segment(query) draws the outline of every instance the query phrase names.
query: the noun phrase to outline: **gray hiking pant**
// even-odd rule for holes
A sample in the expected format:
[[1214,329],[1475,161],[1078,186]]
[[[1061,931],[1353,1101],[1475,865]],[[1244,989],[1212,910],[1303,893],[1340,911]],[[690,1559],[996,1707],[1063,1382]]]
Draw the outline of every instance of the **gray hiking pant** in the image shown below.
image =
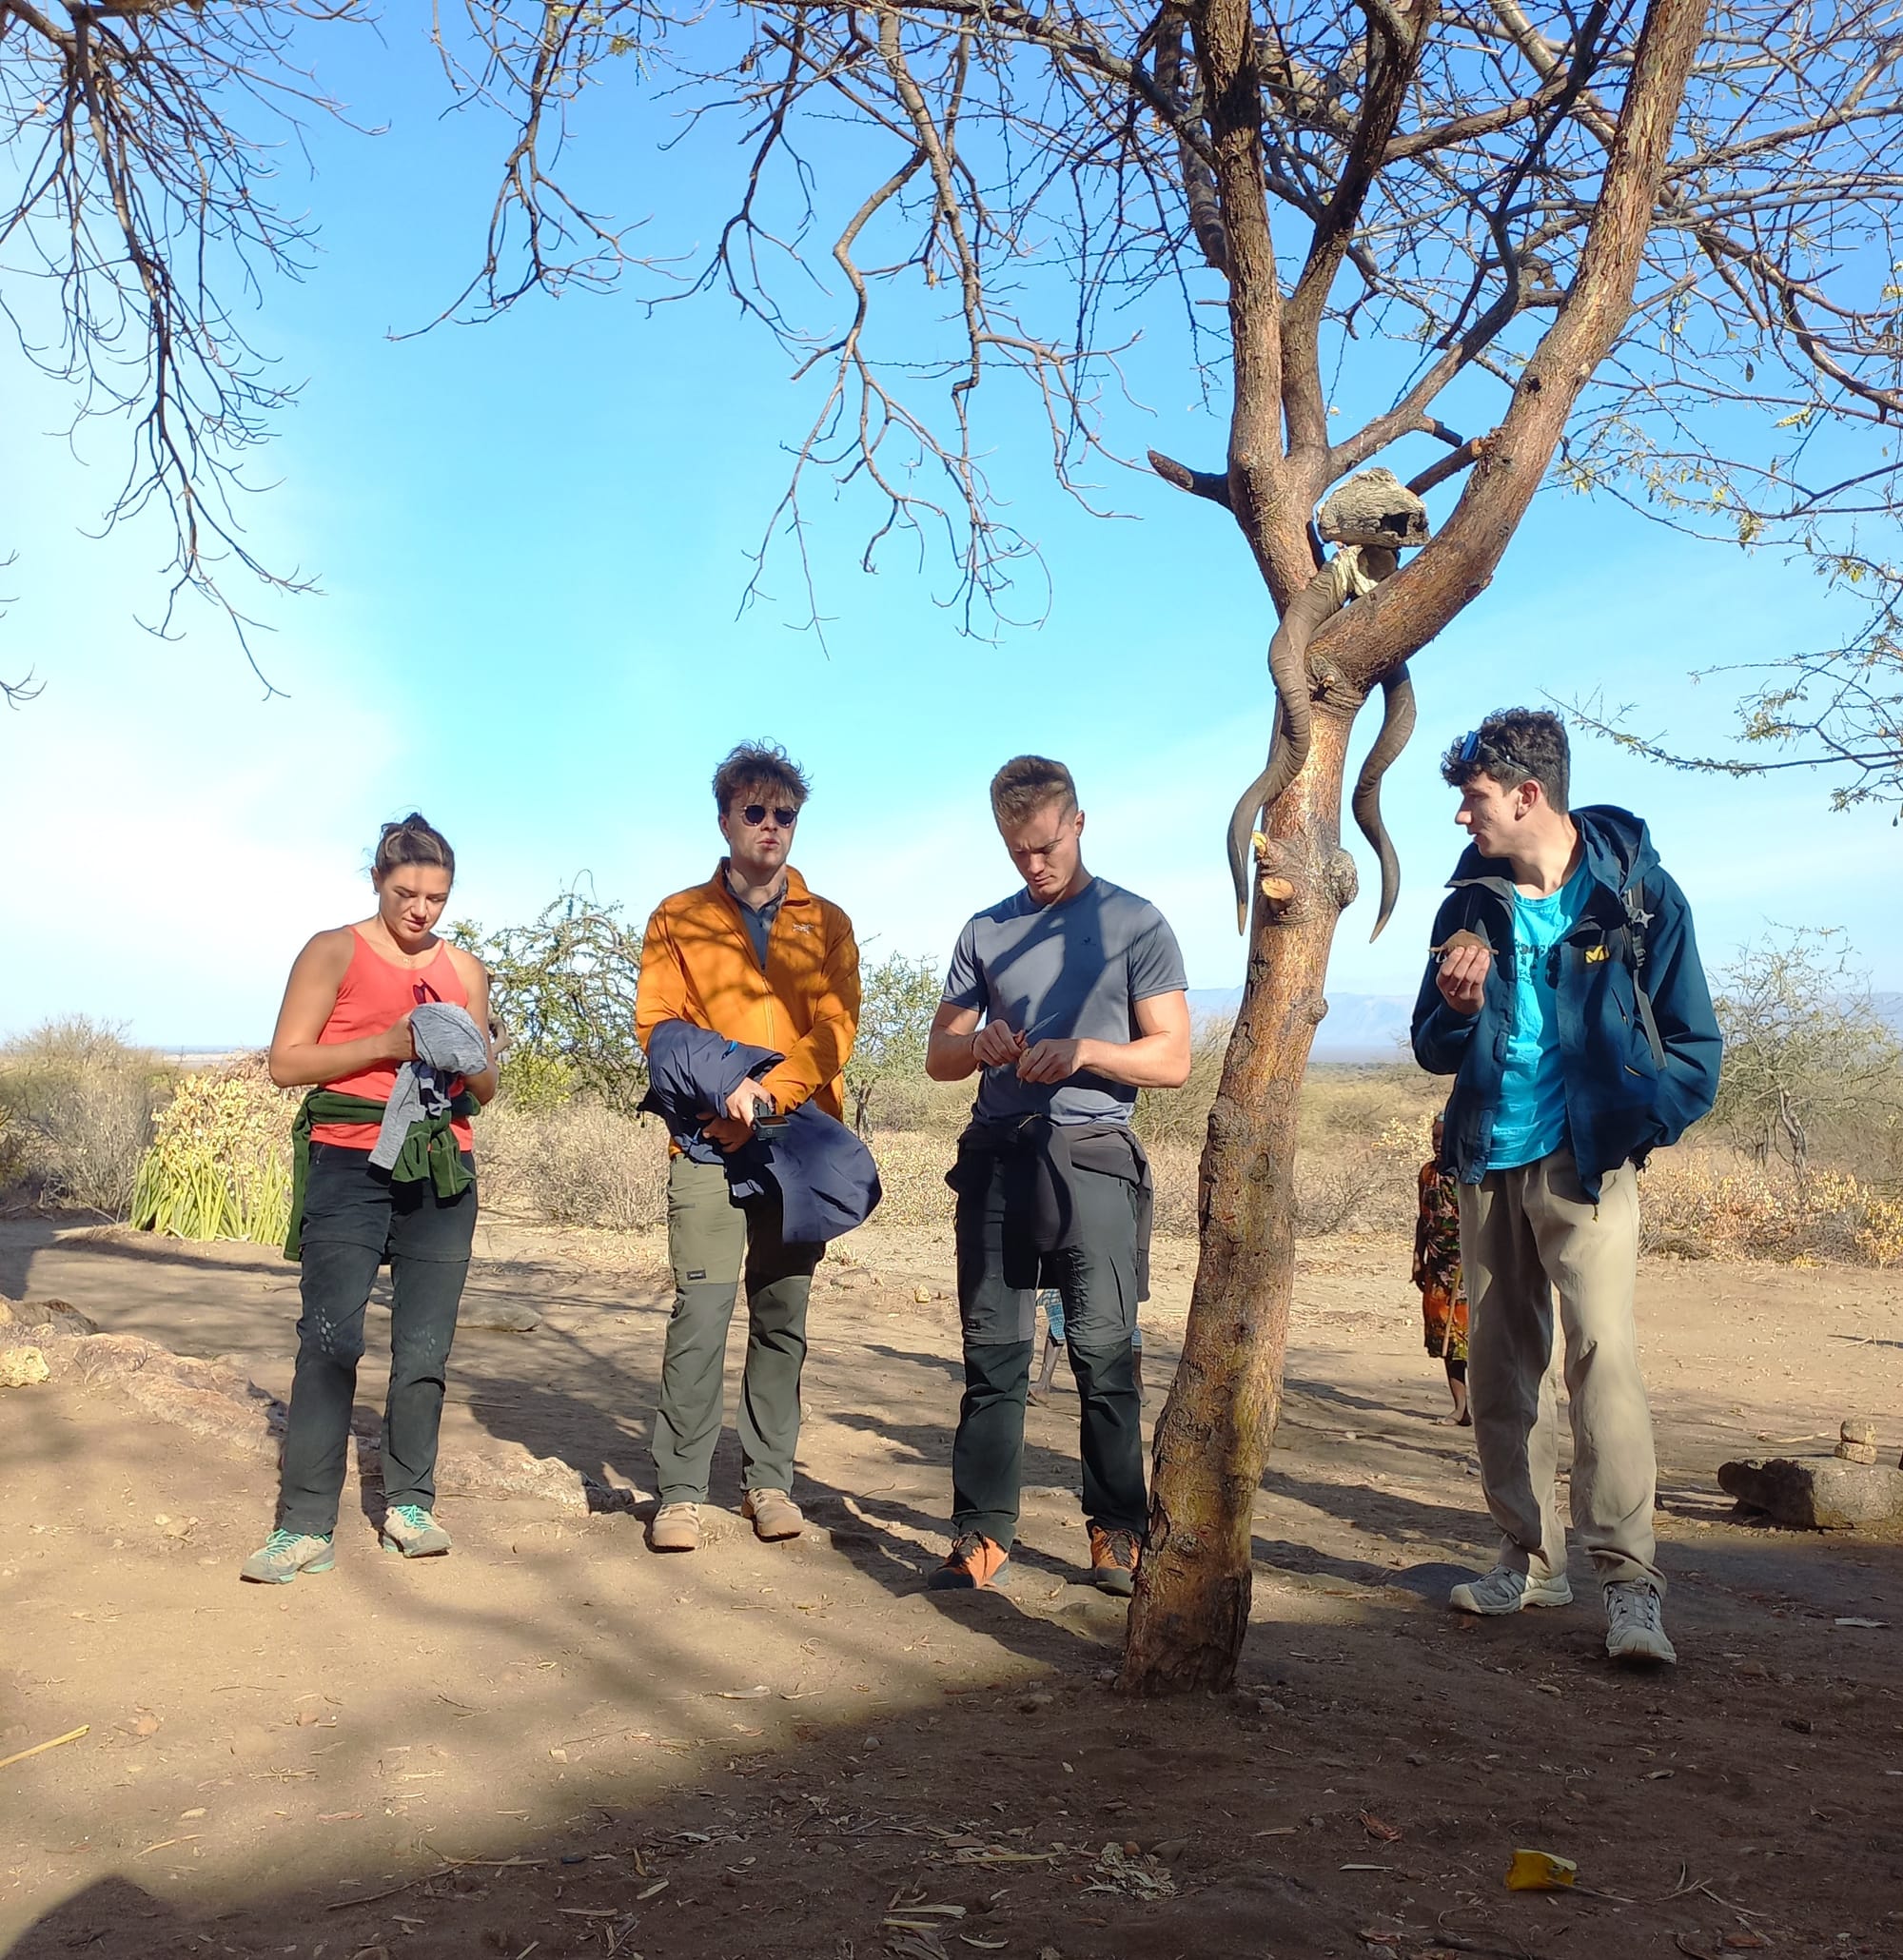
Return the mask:
[[[1628,1163],[1606,1176],[1597,1205],[1583,1193],[1570,1151],[1563,1149],[1522,1168],[1489,1172],[1479,1186],[1460,1186],[1462,1257],[1470,1309],[1468,1384],[1484,1497],[1502,1536],[1500,1564],[1540,1580],[1566,1569],[1566,1548],[1555,1497],[1559,1449],[1558,1382],[1563,1365],[1574,1443],[1569,1510],[1599,1581],[1644,1580],[1662,1590],[1653,1523],[1657,1477],[1651,1421],[1638,1363],[1634,1310],[1638,1219],[1636,1172]],[[1555,1295],[1564,1360],[1555,1344]]]
[[733,1205],[724,1170],[677,1155],[670,1164],[667,1205],[669,1250],[677,1294],[666,1336],[653,1447],[660,1501],[705,1501],[712,1456],[720,1430],[726,1342],[743,1271],[748,1300],[748,1336],[738,1416],[745,1489],[791,1490],[800,1415],[800,1379],[806,1353],[805,1324],[812,1279],[825,1247],[782,1244],[777,1205]]

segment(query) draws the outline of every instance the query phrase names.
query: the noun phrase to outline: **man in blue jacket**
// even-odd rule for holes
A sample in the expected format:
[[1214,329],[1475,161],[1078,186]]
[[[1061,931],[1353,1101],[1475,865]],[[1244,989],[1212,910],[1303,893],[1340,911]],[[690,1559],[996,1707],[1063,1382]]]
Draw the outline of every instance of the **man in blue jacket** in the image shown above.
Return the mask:
[[1515,708],[1492,715],[1446,754],[1442,774],[1462,797],[1455,820],[1471,834],[1435,924],[1433,951],[1412,1017],[1413,1051],[1425,1070],[1457,1077],[1447,1108],[1443,1160],[1460,1182],[1462,1256],[1471,1311],[1469,1391],[1484,1494],[1503,1540],[1495,1569],[1451,1592],[1455,1609],[1489,1615],[1571,1602],[1564,1536],[1557,1510],[1558,1417],[1553,1363],[1556,1292],[1574,1440],[1570,1513],[1605,1594],[1608,1654],[1624,1662],[1676,1662],[1662,1620],[1663,1581],[1655,1559],[1655,1447],[1638,1363],[1633,1305],[1638,1239],[1636,1168],[1712,1107],[1721,1046],[1684,895],[1660,865],[1642,821],[1610,805],[1569,810],[1569,743],[1557,715]]

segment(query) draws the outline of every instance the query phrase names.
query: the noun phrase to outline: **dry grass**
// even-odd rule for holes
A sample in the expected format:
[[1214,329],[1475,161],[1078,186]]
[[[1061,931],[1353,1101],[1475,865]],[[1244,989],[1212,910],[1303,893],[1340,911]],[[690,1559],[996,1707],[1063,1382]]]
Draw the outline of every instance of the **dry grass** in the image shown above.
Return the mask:
[[1801,1178],[1782,1165],[1761,1166],[1725,1150],[1692,1147],[1662,1154],[1640,1179],[1641,1227],[1644,1249],[1688,1256],[1808,1264],[1829,1261],[1885,1266],[1903,1263],[1903,1201],[1847,1171],[1812,1171]]
[[152,1136],[154,1115],[169,1095],[175,1073],[148,1051],[128,1046],[116,1029],[76,1015],[44,1025],[0,1049],[0,1182],[10,1197],[54,1209],[76,1208],[122,1219],[129,1208],[140,1164]]
[[588,1100],[575,1100],[547,1110],[522,1111],[502,1101],[494,1104],[475,1121],[476,1147],[482,1205],[530,1221],[633,1231],[653,1229],[665,1222],[667,1139],[663,1127],[653,1119],[633,1119]]
[[[1736,1260],[1903,1264],[1903,1196],[1895,1189],[1893,1135],[1834,1138],[1833,1165],[1799,1177],[1781,1166],[1763,1166],[1695,1132],[1694,1142],[1657,1158],[1640,1184],[1646,1249]],[[0,1050],[0,1191],[14,1201],[127,1216],[159,1111],[180,1086],[176,1072],[106,1028],[75,1018],[48,1026]],[[657,1230],[665,1223],[666,1135],[656,1121],[631,1119],[582,1098],[546,1108],[512,1107],[506,1098],[478,1118],[477,1146],[484,1205],[525,1220],[626,1231]],[[1307,1239],[1338,1232],[1402,1234],[1412,1229],[1415,1172],[1446,1085],[1401,1064],[1312,1069],[1302,1097],[1297,1171],[1298,1232]],[[909,1122],[873,1139],[885,1191],[882,1223],[950,1235],[953,1202],[943,1179],[970,1106],[970,1085],[928,1085],[892,1107]],[[1145,1097],[1139,1125],[1155,1168],[1158,1233],[1183,1238],[1195,1234],[1199,1156],[1221,1053],[1214,1038],[1203,1039],[1190,1083],[1172,1095]],[[262,1113],[246,1106],[246,1136]]]

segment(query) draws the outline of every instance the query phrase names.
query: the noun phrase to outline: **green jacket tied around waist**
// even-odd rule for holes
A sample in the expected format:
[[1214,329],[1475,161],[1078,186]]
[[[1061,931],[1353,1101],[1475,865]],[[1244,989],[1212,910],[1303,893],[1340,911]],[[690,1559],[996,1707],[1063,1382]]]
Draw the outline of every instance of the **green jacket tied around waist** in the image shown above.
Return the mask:
[[[454,1199],[473,1185],[475,1176],[463,1160],[451,1130],[452,1121],[473,1116],[480,1107],[475,1098],[465,1090],[441,1114],[412,1123],[390,1176],[393,1184],[413,1183],[428,1177],[439,1199]],[[383,1102],[317,1088],[304,1096],[292,1124],[293,1179],[289,1225],[284,1255],[293,1261],[301,1259],[303,1227],[313,1128],[318,1124],[381,1124],[386,1106]]]

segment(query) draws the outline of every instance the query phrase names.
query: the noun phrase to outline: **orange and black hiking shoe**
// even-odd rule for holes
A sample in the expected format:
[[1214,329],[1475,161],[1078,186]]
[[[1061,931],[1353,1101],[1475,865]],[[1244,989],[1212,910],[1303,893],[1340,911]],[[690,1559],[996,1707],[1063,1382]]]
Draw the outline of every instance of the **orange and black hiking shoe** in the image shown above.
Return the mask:
[[1107,1529],[1091,1524],[1089,1531],[1092,1580],[1103,1591],[1128,1597],[1133,1592],[1140,1545],[1139,1535],[1128,1529]]
[[946,1560],[928,1579],[928,1588],[937,1590],[988,1588],[995,1583],[1008,1564],[1009,1555],[1003,1546],[976,1532],[964,1534],[955,1540]]

